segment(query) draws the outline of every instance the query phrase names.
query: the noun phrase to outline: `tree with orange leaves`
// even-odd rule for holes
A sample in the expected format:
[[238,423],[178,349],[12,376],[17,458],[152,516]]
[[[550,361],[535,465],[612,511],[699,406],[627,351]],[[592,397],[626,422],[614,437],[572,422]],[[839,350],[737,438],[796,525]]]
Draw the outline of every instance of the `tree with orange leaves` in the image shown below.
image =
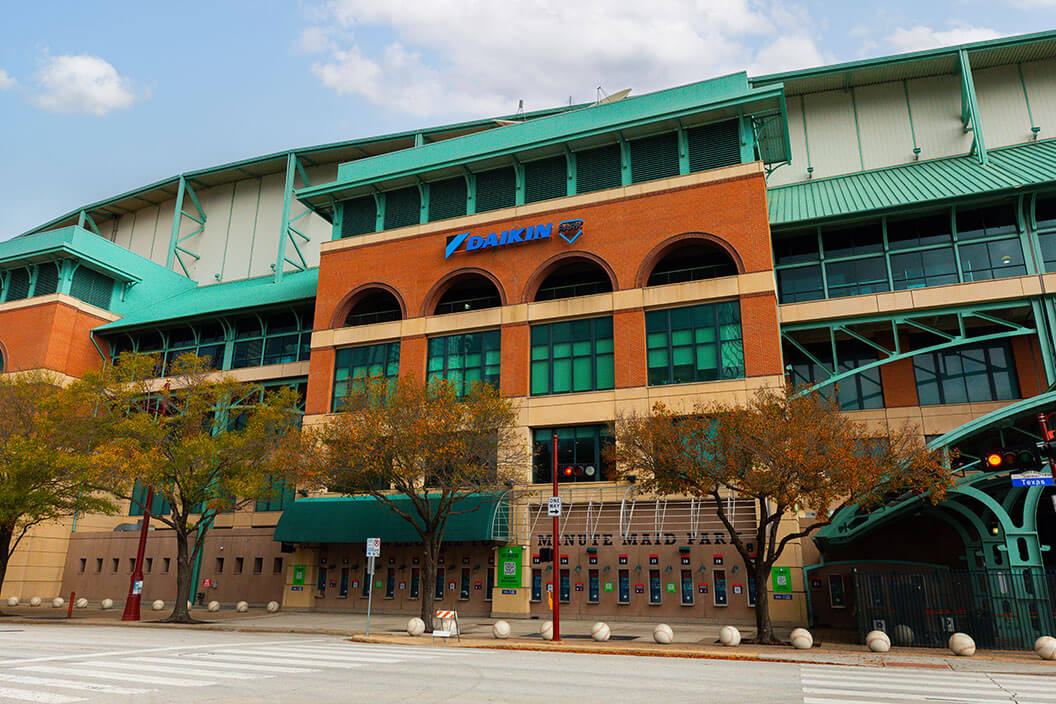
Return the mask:
[[[662,495],[679,494],[711,499],[719,518],[742,559],[758,596],[755,609],[758,642],[775,643],[770,615],[767,581],[772,569],[790,543],[806,537],[829,522],[838,509],[853,504],[867,510],[882,506],[889,496],[913,492],[940,501],[951,480],[939,453],[927,450],[917,429],[909,426],[879,432],[841,412],[838,404],[816,393],[803,394],[791,389],[761,389],[745,404],[699,403],[682,415],[659,403],[648,414],[623,417],[616,422],[614,457],[621,475],[636,475],[645,488]],[[730,495],[751,499],[757,504],[758,522],[754,537],[736,532],[723,500]]]

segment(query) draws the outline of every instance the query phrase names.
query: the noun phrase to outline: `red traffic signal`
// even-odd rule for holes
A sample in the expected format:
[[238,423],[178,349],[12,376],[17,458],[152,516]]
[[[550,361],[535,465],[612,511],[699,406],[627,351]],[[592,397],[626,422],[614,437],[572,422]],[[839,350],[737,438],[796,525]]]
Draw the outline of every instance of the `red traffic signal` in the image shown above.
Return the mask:
[[1039,469],[1042,463],[1041,454],[1036,446],[1020,446],[1004,448],[997,448],[987,453],[984,457],[986,467],[991,470],[1026,470]]
[[590,481],[595,479],[597,474],[597,467],[593,464],[573,464],[569,465],[563,465],[560,473],[561,479],[569,481]]

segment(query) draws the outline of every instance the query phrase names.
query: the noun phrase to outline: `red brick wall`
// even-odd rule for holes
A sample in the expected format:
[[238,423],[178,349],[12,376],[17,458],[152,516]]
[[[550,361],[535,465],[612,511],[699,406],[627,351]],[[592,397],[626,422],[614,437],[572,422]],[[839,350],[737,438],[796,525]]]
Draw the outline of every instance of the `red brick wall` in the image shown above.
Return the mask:
[[1011,343],[1019,387],[1022,398],[1028,398],[1042,392],[1045,386],[1044,373],[1044,368],[1037,340],[1031,336],[1019,336],[1012,338]]
[[[92,344],[88,331],[109,321],[84,312],[66,303],[53,301],[0,311],[0,348],[4,352],[6,372],[42,368],[73,376],[80,376],[89,370],[99,367],[102,360],[99,353]],[[106,352],[106,344],[99,340],[100,347]]]
[[[579,253],[601,261],[613,274],[616,290],[637,288],[660,253],[686,233],[702,233],[732,254],[744,273],[772,270],[772,264],[764,178],[758,174],[716,182],[515,218],[508,218],[472,227],[471,233],[484,235],[510,228],[582,217],[585,231],[571,246],[559,238],[555,227],[551,239],[443,258],[447,236],[466,231],[458,228],[322,253],[315,313],[315,329],[328,329],[334,320],[343,319],[350,292],[370,283],[385,285],[403,297],[409,317],[419,317],[438,295],[437,283],[460,270],[485,271],[498,285],[510,305],[529,301],[544,269],[556,258]],[[776,300],[772,294],[741,302],[748,376],[782,373]],[[640,309],[615,312],[616,387],[640,386],[646,384],[644,314]],[[501,388],[508,395],[527,395],[529,382],[528,327],[521,323],[503,328]],[[308,413],[328,411],[333,358],[313,351],[309,383]],[[405,338],[401,350],[401,377],[425,378],[426,339]]]

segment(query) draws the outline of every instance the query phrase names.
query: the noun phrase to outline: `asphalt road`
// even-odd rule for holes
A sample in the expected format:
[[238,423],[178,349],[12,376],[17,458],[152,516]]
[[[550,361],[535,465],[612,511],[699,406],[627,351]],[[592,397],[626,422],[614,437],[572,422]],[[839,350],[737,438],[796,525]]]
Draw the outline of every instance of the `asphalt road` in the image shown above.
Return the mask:
[[956,702],[969,704],[1056,702],[1056,681],[1053,677],[671,658],[463,649],[442,646],[396,646],[350,643],[337,637],[233,633],[169,629],[47,625],[0,626],[0,700],[3,704],[97,702],[113,703],[352,702],[579,702],[718,703],[769,702],[818,704],[896,702]]

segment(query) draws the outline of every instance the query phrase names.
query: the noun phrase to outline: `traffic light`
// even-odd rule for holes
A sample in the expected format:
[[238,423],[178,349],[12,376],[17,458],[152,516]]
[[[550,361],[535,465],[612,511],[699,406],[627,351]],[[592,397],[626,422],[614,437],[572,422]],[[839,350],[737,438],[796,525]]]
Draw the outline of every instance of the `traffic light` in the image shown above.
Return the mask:
[[591,481],[595,479],[597,472],[596,466],[592,464],[567,464],[562,466],[560,477],[560,481]]
[[987,453],[984,458],[987,469],[994,470],[1036,470],[1041,468],[1043,453],[1036,445],[1020,445],[1001,448],[996,448]]

